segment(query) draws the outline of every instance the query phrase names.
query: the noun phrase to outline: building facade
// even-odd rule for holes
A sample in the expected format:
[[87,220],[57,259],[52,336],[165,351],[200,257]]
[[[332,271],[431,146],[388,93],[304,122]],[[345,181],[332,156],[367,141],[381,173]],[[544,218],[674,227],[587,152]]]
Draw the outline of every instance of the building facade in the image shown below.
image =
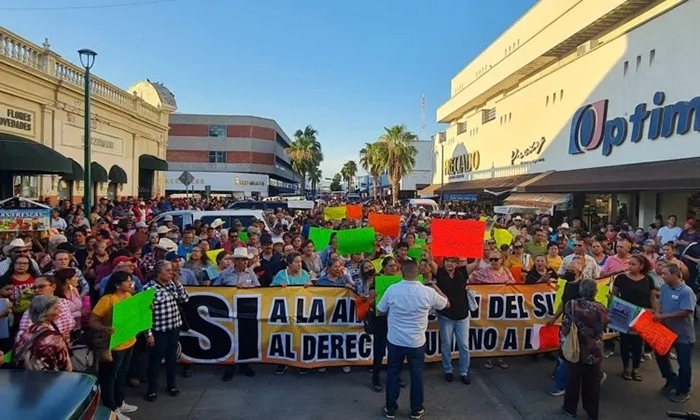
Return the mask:
[[[84,193],[83,176],[85,170],[91,170],[93,196],[115,198],[141,195],[147,197],[164,194],[165,157],[169,117],[176,108],[175,96],[163,85],[146,81],[136,83],[127,92],[93,75],[91,85],[91,140],[92,148],[90,168],[84,168],[84,70],[52,51],[47,40],[41,47],[0,27],[0,149],[4,153],[0,157],[0,199],[16,195],[32,199],[50,198],[54,204],[60,199],[66,199],[79,204]],[[93,70],[99,71],[99,55]]]
[[292,169],[290,160],[284,151],[292,143],[287,135],[274,120],[250,116],[238,116],[175,114],[171,116],[167,158],[169,165],[166,189],[172,193],[184,192],[188,189],[178,179],[184,170],[195,175],[195,180],[189,188],[194,191],[205,191],[207,186],[212,193],[229,194],[239,197],[264,197],[297,192],[300,178]]
[[[569,205],[581,215],[605,216],[610,220],[625,218],[642,227],[651,222],[656,214],[695,215],[698,210],[700,171],[700,82],[695,71],[700,61],[695,44],[677,41],[694,37],[694,24],[700,16],[700,2],[681,0],[541,0],[451,80],[451,98],[437,110],[437,120],[450,126],[433,137],[433,180],[429,190],[449,198],[488,192],[496,194],[511,193],[506,200],[514,205],[533,206]],[[663,36],[671,30],[674,37]]]

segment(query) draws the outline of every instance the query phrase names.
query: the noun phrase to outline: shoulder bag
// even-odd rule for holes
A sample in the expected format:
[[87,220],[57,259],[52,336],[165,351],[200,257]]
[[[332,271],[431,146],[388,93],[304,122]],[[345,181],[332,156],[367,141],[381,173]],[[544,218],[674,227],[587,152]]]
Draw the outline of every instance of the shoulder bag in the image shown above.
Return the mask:
[[562,348],[562,351],[564,359],[572,363],[578,363],[580,359],[580,346],[575,316],[575,301],[571,301],[571,313],[572,321],[570,330],[564,341]]

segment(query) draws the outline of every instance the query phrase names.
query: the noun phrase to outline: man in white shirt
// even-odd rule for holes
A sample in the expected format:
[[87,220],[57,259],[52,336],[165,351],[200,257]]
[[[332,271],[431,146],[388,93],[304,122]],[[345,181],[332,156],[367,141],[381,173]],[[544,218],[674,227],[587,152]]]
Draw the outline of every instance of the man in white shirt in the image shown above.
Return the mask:
[[407,358],[410,375],[410,383],[411,419],[420,419],[425,412],[423,405],[424,394],[423,385],[423,374],[426,339],[425,335],[428,325],[428,315],[433,310],[442,310],[449,307],[449,301],[436,285],[425,285],[417,280],[419,273],[418,264],[412,260],[405,260],[402,264],[403,280],[389,287],[376,307],[381,315],[388,314],[388,325],[387,344],[388,350],[386,404],[383,411],[388,419],[394,419],[398,408],[397,401],[400,393],[399,376],[402,364]]
[[669,242],[675,242],[678,238],[682,232],[682,230],[680,227],[676,226],[677,222],[677,217],[674,215],[670,215],[667,220],[667,225],[659,229],[657,235],[656,240],[658,245],[661,246]]

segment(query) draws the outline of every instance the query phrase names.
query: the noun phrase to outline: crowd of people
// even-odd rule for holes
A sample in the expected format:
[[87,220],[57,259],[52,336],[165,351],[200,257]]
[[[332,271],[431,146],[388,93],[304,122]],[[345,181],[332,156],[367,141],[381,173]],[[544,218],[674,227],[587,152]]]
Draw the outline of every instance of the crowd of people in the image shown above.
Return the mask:
[[[497,219],[490,229],[502,229],[510,234],[505,243],[495,235],[485,241],[483,258],[474,260],[458,257],[433,258],[428,245],[416,260],[407,255],[420,239],[430,243],[430,224],[435,215],[424,209],[378,205],[365,206],[363,220],[323,220],[323,208],[293,214],[277,210],[246,226],[235,220],[231,227],[218,218],[208,225],[197,220],[190,226],[178,227],[166,216],[161,226],[151,222],[154,215],[175,209],[222,209],[228,204],[222,201],[160,199],[151,201],[123,200],[114,204],[102,198],[87,216],[80,207],[62,201],[52,212],[50,236],[42,239],[24,232],[4,246],[0,274],[0,318],[0,355],[12,352],[12,367],[51,371],[74,371],[74,354],[79,345],[93,350],[99,359],[96,368],[104,404],[123,420],[138,407],[124,402],[125,387],[146,385],[145,400],[157,401],[159,372],[165,367],[167,394],[179,396],[177,382],[178,336],[185,320],[181,306],[188,301],[187,286],[234,287],[241,288],[311,286],[346,287],[376,306],[377,314],[364,322],[366,330],[372,334],[374,360],[371,369],[371,388],[377,393],[385,390],[380,377],[383,359],[388,350],[385,415],[394,419],[400,387],[405,387],[399,371],[407,358],[410,378],[411,418],[420,418],[424,414],[422,366],[429,312],[438,311],[444,381],[454,382],[451,348],[458,348],[458,380],[470,385],[469,318],[469,284],[535,284],[567,279],[563,302],[549,322],[562,318],[562,338],[576,325],[582,356],[576,364],[558,356],[551,395],[564,395],[563,410],[574,417],[580,396],[589,418],[598,419],[600,386],[605,377],[600,362],[614,353],[615,341],[602,341],[608,310],[594,301],[597,285],[594,280],[613,276],[611,294],[654,312],[657,319],[678,335],[673,354],[656,357],[661,375],[667,381],[664,391],[672,401],[683,402],[689,398],[700,246],[693,218],[678,228],[676,216],[658,220],[646,229],[633,229],[625,220],[591,232],[580,219],[563,219],[553,227],[550,216],[521,215]],[[309,240],[310,227],[331,227],[337,230],[366,226],[368,212],[401,214],[400,234],[396,237],[377,236],[374,253],[339,255],[336,235],[320,247]],[[113,306],[147,289],[154,289],[153,328],[114,348],[108,347]],[[620,334],[621,377],[641,382],[640,362],[653,356],[638,335]],[[389,288],[381,301],[375,302],[374,278],[379,275],[402,275],[403,281]],[[485,360],[482,367],[508,369],[505,359]],[[477,218],[482,214],[440,212],[440,217]],[[224,366],[221,379],[231,382],[235,373],[233,365]],[[245,376],[255,376],[254,366],[239,364],[238,371]],[[184,378],[194,374],[190,364],[182,366]],[[678,359],[678,373],[671,368],[670,357]],[[284,374],[288,367],[280,364],[275,373]],[[222,250],[210,260],[208,250]],[[380,271],[371,261],[381,259]]]

